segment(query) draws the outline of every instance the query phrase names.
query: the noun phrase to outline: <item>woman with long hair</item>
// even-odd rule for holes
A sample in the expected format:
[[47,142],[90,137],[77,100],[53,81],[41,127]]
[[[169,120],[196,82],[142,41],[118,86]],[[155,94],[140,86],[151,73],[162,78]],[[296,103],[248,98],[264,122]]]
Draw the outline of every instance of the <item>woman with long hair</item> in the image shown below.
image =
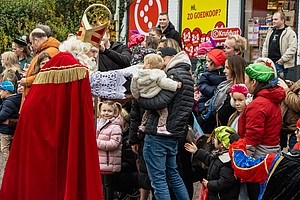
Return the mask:
[[217,125],[218,126],[223,125],[227,125],[230,116],[234,113],[235,109],[230,104],[230,87],[236,84],[240,84],[244,83],[244,71],[247,65],[245,59],[238,55],[234,55],[228,57],[225,63],[225,67],[224,71],[227,80],[224,81],[219,84],[214,95],[210,101],[211,102],[207,102],[207,112],[198,117],[199,123],[205,134],[206,133],[211,133]]
[[27,67],[28,67],[32,59],[31,55],[26,42],[24,40],[16,39],[15,39],[12,44],[12,51],[17,55],[18,59],[18,63],[22,70],[23,69]]
[[21,73],[21,69],[18,63],[18,58],[15,54],[14,52],[10,51],[6,52],[4,52],[1,56],[2,65],[4,69],[0,76],[1,77],[1,81],[8,80],[12,82],[14,85],[16,89],[17,87],[17,83],[19,78],[17,77],[17,73]]

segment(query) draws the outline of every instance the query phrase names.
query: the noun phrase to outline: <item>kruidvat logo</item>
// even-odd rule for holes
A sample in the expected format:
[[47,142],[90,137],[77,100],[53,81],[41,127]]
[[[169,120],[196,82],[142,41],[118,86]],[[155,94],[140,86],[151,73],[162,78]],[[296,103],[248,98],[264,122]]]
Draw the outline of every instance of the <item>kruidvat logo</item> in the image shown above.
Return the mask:
[[212,35],[213,39],[224,39],[228,37],[226,36],[235,35],[240,35],[241,32],[239,28],[217,28],[212,31]]

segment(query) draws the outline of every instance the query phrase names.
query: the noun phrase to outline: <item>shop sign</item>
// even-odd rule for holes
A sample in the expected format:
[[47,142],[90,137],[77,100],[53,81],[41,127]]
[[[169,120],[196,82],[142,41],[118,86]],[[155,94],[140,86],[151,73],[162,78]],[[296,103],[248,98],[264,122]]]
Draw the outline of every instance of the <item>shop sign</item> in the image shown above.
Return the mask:
[[132,34],[129,30],[136,30],[141,33],[146,34],[150,28],[158,26],[158,22],[159,14],[162,12],[167,12],[168,10],[168,0],[148,0],[150,1],[142,0],[133,0],[130,5],[129,12],[129,28],[128,37]]
[[220,40],[220,39],[224,40],[228,37],[226,36],[235,35],[239,35],[241,34],[241,30],[240,29],[236,27],[237,28],[216,28],[213,30],[211,35],[214,40]]
[[[182,5],[181,7],[182,11],[181,20],[182,18],[181,31],[181,38],[183,46],[184,51],[188,54],[190,58],[196,57],[196,52],[198,49],[200,44],[204,42],[209,41],[209,37],[212,36],[212,31],[216,28],[226,28],[227,8],[227,0],[209,0],[209,4],[207,0],[182,0]],[[216,41],[217,45],[221,45],[220,41]]]

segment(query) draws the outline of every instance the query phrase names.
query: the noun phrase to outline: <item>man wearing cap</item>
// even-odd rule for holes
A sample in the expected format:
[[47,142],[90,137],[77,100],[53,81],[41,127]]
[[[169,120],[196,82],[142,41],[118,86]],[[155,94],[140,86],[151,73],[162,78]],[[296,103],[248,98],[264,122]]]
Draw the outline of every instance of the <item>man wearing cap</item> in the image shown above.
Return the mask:
[[267,34],[266,39],[263,45],[262,53],[262,57],[267,57],[271,59],[275,63],[276,69],[278,73],[282,78],[286,78],[287,73],[288,69],[295,66],[295,55],[297,51],[297,38],[296,34],[291,27],[285,25],[285,16],[283,12],[275,12],[273,15],[273,27],[269,29]]
[[20,80],[20,85],[25,87],[24,88],[22,99],[22,104],[23,102],[25,97],[29,91],[34,81],[37,74],[35,72],[35,66],[39,56],[41,53],[46,52],[52,57],[59,53],[58,46],[59,48],[60,43],[59,41],[52,37],[48,38],[46,34],[42,29],[38,28],[35,28],[30,34],[30,39],[31,45],[35,54],[35,56],[31,62],[25,77]]
[[[178,53],[174,48],[169,47],[165,47],[160,49],[158,53],[162,56],[164,60],[165,70],[168,77],[174,80],[182,83],[182,87],[175,92],[163,90],[155,97],[151,99],[142,98],[138,99],[138,104],[134,102],[132,108],[132,118],[135,119],[140,120],[140,107],[150,111],[149,117],[144,132],[146,135],[144,141],[144,146],[143,153],[148,172],[156,199],[170,200],[170,196],[168,188],[168,182],[175,194],[177,199],[184,200],[190,199],[188,192],[177,170],[176,157],[178,147],[178,143],[186,137],[188,129],[187,125],[189,117],[192,111],[193,103],[193,83],[190,71],[191,67],[189,58],[184,51]],[[169,114],[167,118],[167,131],[170,133],[165,135],[157,134],[157,125],[159,116],[156,111],[164,108],[167,108]],[[137,129],[132,128],[130,132],[132,138],[136,135]],[[133,151],[137,151],[139,145],[135,144],[132,144]]]

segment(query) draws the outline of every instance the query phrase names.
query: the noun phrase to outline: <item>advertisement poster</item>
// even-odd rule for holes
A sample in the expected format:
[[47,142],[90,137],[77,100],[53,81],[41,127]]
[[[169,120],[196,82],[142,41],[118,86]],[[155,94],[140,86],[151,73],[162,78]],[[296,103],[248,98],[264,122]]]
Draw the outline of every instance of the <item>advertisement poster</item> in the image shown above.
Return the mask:
[[131,4],[130,3],[129,14],[129,31],[128,36],[132,35],[131,34],[130,30],[136,30],[143,34],[147,33],[150,28],[158,26],[158,22],[159,14],[162,12],[167,12],[168,10],[168,0],[133,0]]
[[196,56],[196,52],[199,46],[202,42],[209,41],[209,37],[211,36],[213,29],[218,28],[226,28],[227,8],[227,0],[197,0],[199,1],[191,0],[182,0],[182,17],[181,15],[182,21],[181,29],[182,31],[181,36],[183,44],[184,51],[188,54],[190,58],[194,58]]

